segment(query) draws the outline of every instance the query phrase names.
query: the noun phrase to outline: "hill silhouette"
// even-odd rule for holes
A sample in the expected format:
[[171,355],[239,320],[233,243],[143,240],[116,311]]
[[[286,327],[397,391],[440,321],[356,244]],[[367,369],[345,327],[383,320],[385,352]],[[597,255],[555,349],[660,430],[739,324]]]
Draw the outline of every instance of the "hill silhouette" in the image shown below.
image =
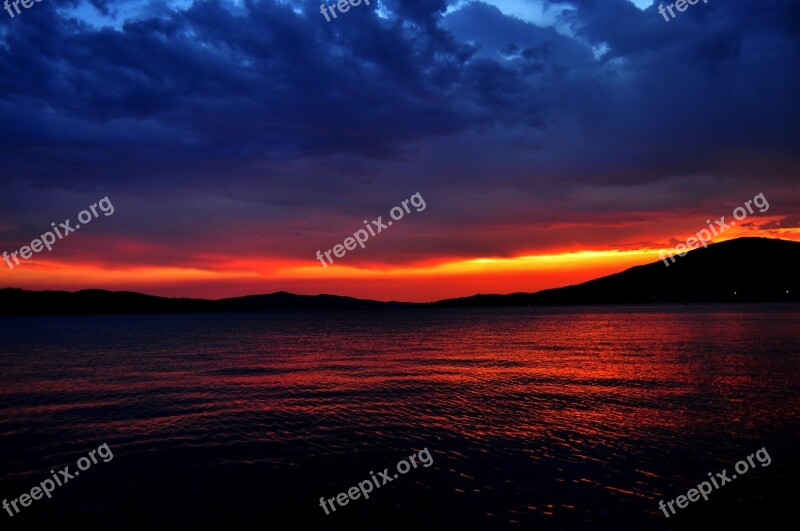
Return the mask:
[[765,302],[800,301],[800,242],[762,238],[740,238],[694,250],[667,266],[661,261],[631,268],[625,271],[576,285],[530,293],[516,293],[505,295],[477,295],[428,303],[383,302],[331,295],[306,296],[282,292],[216,300],[159,297],[131,292],[116,292],[93,289],[75,292],[53,291],[32,291],[10,288],[0,289],[0,315],[151,313],[257,311],[290,310],[375,309],[417,307],[487,307],[620,304]]
[[383,302],[330,295],[305,296],[282,292],[216,300],[159,297],[132,292],[118,292],[94,289],[73,292],[57,291],[32,291],[10,288],[0,289],[0,315],[108,314],[133,313],[235,312],[239,311],[367,309],[415,306],[411,303]]
[[728,302],[771,302],[800,300],[800,242],[763,238],[738,238],[691,251],[684,257],[675,256],[675,263],[667,259],[669,267],[662,261],[640,266],[573,286],[551,289],[533,293],[517,293],[506,295],[482,295],[438,301],[431,305],[442,307],[474,307],[497,306],[616,304],[635,304],[669,302],[675,303]]

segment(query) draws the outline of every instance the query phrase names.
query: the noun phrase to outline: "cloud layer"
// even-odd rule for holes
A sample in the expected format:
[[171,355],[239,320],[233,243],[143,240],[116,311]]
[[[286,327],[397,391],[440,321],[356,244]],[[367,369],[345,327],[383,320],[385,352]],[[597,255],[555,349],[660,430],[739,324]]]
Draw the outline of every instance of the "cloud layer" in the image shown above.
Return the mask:
[[7,250],[25,243],[50,225],[108,194],[117,208],[114,220],[52,259],[89,261],[113,267],[141,264],[215,268],[223,257],[270,261],[312,260],[315,249],[328,247],[417,191],[425,197],[429,208],[380,243],[352,256],[352,266],[377,267],[490,256],[509,257],[568,248],[623,249],[655,246],[763,191],[784,221],[770,220],[760,230],[788,229],[800,216],[800,198],[795,183],[800,167],[799,111],[796,96],[800,91],[800,4],[778,0],[698,3],[667,24],[652,5],[643,9],[626,0],[594,0],[449,3],[443,0],[383,1],[360,6],[326,24],[316,2],[245,1],[123,2],[44,2],[3,23],[0,33],[0,187],[0,241]]

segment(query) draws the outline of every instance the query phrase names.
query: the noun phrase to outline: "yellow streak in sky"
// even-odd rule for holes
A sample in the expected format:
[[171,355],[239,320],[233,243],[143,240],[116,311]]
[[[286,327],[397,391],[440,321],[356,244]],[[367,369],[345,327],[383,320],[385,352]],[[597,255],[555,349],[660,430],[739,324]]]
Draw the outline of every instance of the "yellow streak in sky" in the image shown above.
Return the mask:
[[338,278],[391,277],[439,276],[458,274],[472,274],[479,273],[496,274],[506,272],[524,272],[531,273],[537,270],[568,269],[581,269],[618,263],[623,267],[652,262],[658,260],[658,250],[634,250],[630,251],[585,251],[556,254],[524,256],[512,258],[480,258],[459,260],[426,266],[416,266],[385,268],[374,268],[350,266],[337,262],[325,268],[318,262],[313,266],[291,267],[274,272],[278,275],[290,278],[318,278],[324,275]]

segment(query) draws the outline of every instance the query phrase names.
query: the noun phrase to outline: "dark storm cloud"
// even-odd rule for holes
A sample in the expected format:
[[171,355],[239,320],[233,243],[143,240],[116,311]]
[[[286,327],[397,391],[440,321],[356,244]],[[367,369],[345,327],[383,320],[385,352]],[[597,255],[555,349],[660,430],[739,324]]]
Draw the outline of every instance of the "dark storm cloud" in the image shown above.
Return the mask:
[[[582,244],[603,240],[603,225],[642,220],[646,213],[681,208],[715,212],[714,202],[751,197],[754,193],[788,186],[799,169],[798,109],[800,8],[795,3],[759,0],[698,4],[667,24],[652,7],[642,12],[626,0],[575,0],[563,14],[557,28],[543,27],[504,14],[494,5],[471,3],[447,15],[444,0],[393,1],[355,8],[326,24],[317,2],[196,2],[184,10],[159,2],[138,4],[138,14],[115,26],[100,27],[74,18],[70,10],[43,4],[4,24],[0,47],[0,170],[2,222],[30,230],[53,218],[53,206],[64,191],[89,199],[110,195],[128,207],[128,221],[117,228],[128,239],[144,238],[166,246],[197,245],[189,236],[199,226],[207,226],[207,249],[230,251],[260,242],[260,248],[297,257],[352,230],[353,219],[376,215],[417,190],[435,205],[416,221],[425,237],[382,249],[404,260],[441,251],[455,255],[510,254],[554,242],[548,227],[584,223]],[[101,15],[118,18],[136,2],[91,1]],[[249,237],[227,238],[223,235],[252,226],[270,227]],[[639,241],[640,234],[613,234],[623,241]],[[798,209],[796,197],[786,193],[787,208]],[[76,200],[57,212],[84,206]]]
[[[9,108],[24,109],[28,128],[12,130],[12,120],[20,121],[19,111],[4,109],[4,132],[26,156],[74,140],[75,160],[83,161],[90,149],[101,149],[132,156],[135,163],[154,159],[177,168],[197,158],[236,159],[339,153],[368,157],[389,157],[396,143],[428,135],[451,133],[492,114],[493,98],[469,102],[475,109],[450,104],[460,100],[460,67],[471,55],[470,47],[456,42],[441,31],[426,32],[420,27],[404,28],[402,20],[381,24],[373,13],[355,10],[329,26],[311,6],[303,16],[293,12],[290,5],[250,1],[242,11],[233,11],[213,1],[195,3],[187,12],[167,11],[126,23],[121,30],[91,28],[52,11],[13,23],[0,58],[5,74],[0,95]],[[88,138],[73,130],[54,128],[59,120],[82,120]],[[21,162],[18,150],[7,163],[23,165],[33,179],[32,156]],[[120,142],[121,129],[139,134],[137,143]],[[166,128],[161,139],[150,137],[151,121]],[[420,7],[408,11],[419,18],[426,10]],[[171,155],[165,159],[158,150],[169,147]]]
[[[591,111],[597,118],[595,132],[603,131],[613,139],[599,144],[600,149],[614,148],[619,155],[606,161],[592,157],[610,170],[615,182],[629,182],[707,171],[747,178],[755,168],[726,166],[725,160],[736,155],[768,151],[781,163],[797,165],[800,142],[796,125],[800,116],[794,95],[800,87],[800,58],[797,35],[800,24],[800,9],[797,3],[770,1],[713,2],[698,4],[667,23],[656,11],[658,2],[642,13],[625,0],[577,0],[565,17],[577,37],[592,45],[607,44],[608,50],[601,59],[609,74],[592,91],[588,84],[580,89],[592,102]],[[601,98],[589,95],[599,90]],[[771,177],[786,180],[786,174]],[[583,123],[590,123],[587,114]]]

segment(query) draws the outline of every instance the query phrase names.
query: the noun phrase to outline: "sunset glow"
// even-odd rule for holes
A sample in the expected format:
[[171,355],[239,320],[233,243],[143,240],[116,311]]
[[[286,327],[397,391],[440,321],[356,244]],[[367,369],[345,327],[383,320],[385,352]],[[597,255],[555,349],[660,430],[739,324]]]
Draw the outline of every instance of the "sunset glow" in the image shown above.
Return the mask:
[[[800,241],[800,203],[798,147],[794,34],[779,24],[769,30],[750,24],[746,8],[721,5],[693,10],[667,23],[650,1],[614,1],[614,24],[608,24],[609,12],[594,3],[576,6],[536,1],[382,3],[326,22],[317,5],[267,1],[220,3],[216,11],[204,3],[170,0],[158,11],[138,2],[47,5],[8,19],[0,51],[7,69],[0,114],[9,126],[1,147],[0,250],[9,256],[0,263],[0,286],[37,290],[126,290],[165,296],[221,298],[281,291],[310,295],[324,293],[382,300],[425,301],[483,293],[529,292],[575,284],[655,261],[718,219],[730,223],[737,208],[746,215],[710,241],[756,236]],[[15,257],[63,219],[74,224],[102,197],[113,215],[101,216],[16,265]],[[339,256],[334,250],[357,232],[395,221]],[[45,47],[36,35],[52,35],[60,45]],[[336,256],[325,268],[316,257],[318,252]],[[620,27],[637,29],[630,37],[619,34]],[[691,97],[672,101],[691,86]]]

